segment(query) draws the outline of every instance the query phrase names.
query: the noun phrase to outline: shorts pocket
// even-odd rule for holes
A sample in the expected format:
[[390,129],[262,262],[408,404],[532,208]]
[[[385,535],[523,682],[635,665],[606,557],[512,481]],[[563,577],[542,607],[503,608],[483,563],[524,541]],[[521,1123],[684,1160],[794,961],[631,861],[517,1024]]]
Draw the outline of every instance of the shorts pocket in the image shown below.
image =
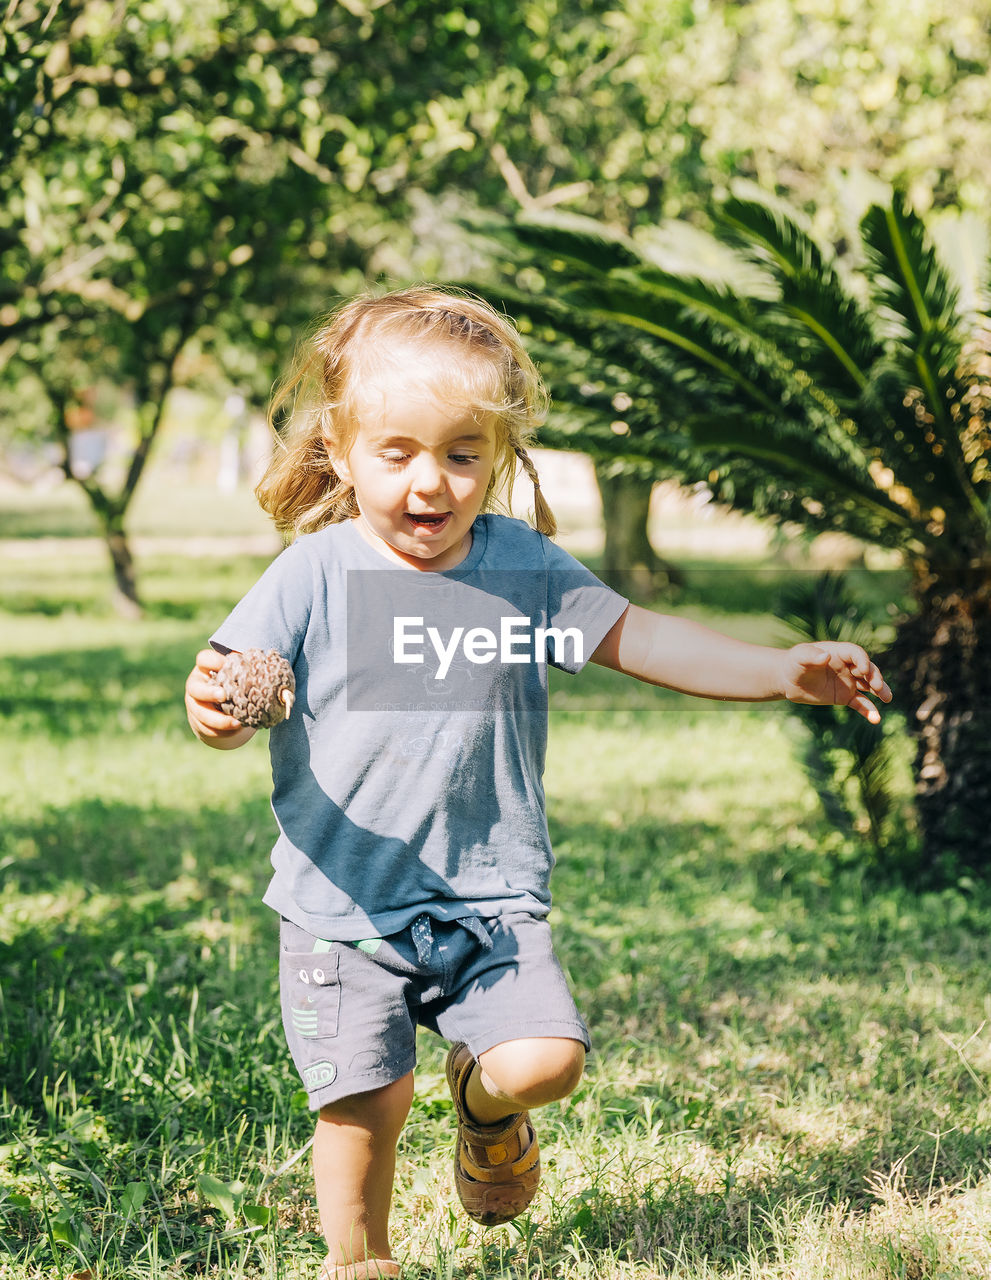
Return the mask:
[[341,996],[339,977],[339,954],[336,949],[324,952],[283,952],[280,961],[280,978],[284,1021],[287,1034],[305,1040],[314,1040],[337,1036],[339,1028]]

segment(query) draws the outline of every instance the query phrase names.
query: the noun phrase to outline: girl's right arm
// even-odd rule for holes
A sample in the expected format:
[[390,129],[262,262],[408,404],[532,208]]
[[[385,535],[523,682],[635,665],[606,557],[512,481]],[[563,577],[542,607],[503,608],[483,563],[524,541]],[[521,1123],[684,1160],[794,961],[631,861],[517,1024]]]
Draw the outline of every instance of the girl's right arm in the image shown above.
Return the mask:
[[216,749],[229,750],[239,747],[252,738],[256,730],[242,725],[239,721],[223,712],[218,704],[224,692],[211,677],[223,664],[224,656],[212,649],[207,649],[198,653],[195,666],[187,678],[185,688],[185,703],[188,721],[193,732],[205,744]]

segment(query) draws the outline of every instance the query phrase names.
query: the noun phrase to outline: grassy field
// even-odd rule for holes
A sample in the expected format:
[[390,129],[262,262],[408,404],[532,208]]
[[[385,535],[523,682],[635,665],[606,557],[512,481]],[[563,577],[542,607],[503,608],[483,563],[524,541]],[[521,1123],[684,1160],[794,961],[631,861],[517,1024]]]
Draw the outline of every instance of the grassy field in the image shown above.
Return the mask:
[[[558,864],[554,881],[556,942],[596,1041],[585,1081],[573,1098],[538,1115],[546,1175],[531,1213],[504,1229],[479,1229],[459,1212],[450,1177],[453,1133],[440,1044],[424,1034],[415,1105],[401,1146],[393,1237],[412,1280],[764,1277],[774,1280],[922,1280],[991,1275],[991,997],[988,986],[991,891],[974,884],[922,897],[868,879],[855,846],[828,828],[796,761],[800,723],[782,707],[698,703],[593,670],[555,682],[547,791]],[[230,754],[208,752],[187,732],[180,686],[197,647],[262,567],[261,559],[148,559],[141,563],[147,618],[123,624],[108,611],[102,558],[42,552],[8,562],[0,624],[0,697],[6,730],[0,742],[0,1073],[0,1277],[312,1277],[321,1254],[308,1170],[309,1115],[282,1042],[276,998],[275,922],[261,904],[272,828],[264,741]],[[769,613],[773,573],[695,569],[685,599],[691,612],[756,640],[781,636]]]

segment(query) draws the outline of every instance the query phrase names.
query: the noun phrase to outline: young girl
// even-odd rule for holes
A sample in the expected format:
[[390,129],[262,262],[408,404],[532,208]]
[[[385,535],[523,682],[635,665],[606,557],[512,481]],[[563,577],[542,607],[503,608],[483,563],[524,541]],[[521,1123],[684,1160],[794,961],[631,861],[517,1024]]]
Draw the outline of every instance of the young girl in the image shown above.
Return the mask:
[[[318,1207],[329,1253],[322,1272],[328,1277],[398,1276],[387,1236],[396,1144],[412,1100],[415,1030],[422,1023],[452,1042],[446,1069],[457,1119],[455,1183],[466,1212],[485,1225],[507,1221],[529,1205],[539,1182],[538,1144],[529,1110],[571,1094],[582,1073],[589,1037],[551,948],[547,922],[551,864],[541,780],[547,727],[546,662],[576,672],[588,659],[650,683],[709,698],[847,705],[876,724],[880,716],[868,694],[891,699],[880,672],[859,646],[834,643],[801,644],[782,650],[739,642],[694,623],[631,606],[549,540],[556,530],[527,447],[546,407],[541,383],[511,324],[478,300],[426,287],[352,301],[318,330],[275,398],[273,416],[289,420],[258,493],[262,505],[293,539],[201,651],[186,684],[187,717],[197,738],[216,749],[239,748],[254,733],[221,711],[215,675],[227,651],[277,649],[295,667],[296,706],[270,736],[277,838],[266,902],[282,916],[280,977],[286,1038],[318,1118],[313,1157]],[[520,466],[535,486],[535,527],[493,511]]]

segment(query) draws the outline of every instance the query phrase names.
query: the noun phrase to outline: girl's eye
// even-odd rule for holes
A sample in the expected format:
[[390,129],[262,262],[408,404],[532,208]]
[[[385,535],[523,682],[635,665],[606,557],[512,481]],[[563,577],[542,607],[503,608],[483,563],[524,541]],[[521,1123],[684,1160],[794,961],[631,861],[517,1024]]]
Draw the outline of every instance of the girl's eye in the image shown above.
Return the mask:
[[452,461],[460,465],[469,465],[478,461],[478,455],[457,454],[455,455],[449,455]]
[[382,454],[382,460],[389,465],[400,465],[406,461],[407,455],[399,453]]

